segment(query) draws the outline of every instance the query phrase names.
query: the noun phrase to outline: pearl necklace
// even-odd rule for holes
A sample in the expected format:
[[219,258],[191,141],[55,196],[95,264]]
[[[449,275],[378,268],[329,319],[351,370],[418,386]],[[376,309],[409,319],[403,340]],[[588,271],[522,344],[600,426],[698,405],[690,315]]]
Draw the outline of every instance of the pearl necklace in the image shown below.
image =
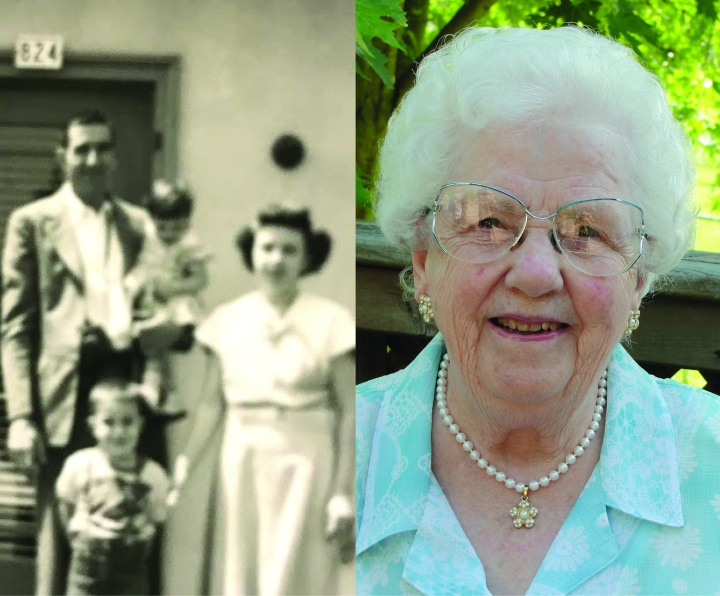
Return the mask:
[[528,490],[535,491],[542,487],[546,487],[553,481],[557,481],[583,454],[598,431],[606,403],[607,388],[607,369],[599,379],[596,404],[590,425],[580,442],[558,467],[548,474],[526,484],[518,483],[503,472],[499,471],[484,458],[480,454],[462,431],[451,415],[447,402],[447,380],[449,364],[449,355],[444,353],[437,376],[436,391],[436,402],[439,413],[442,417],[443,422],[462,448],[477,465],[479,469],[484,469],[489,476],[493,477],[509,489],[514,489],[523,495],[518,505],[512,508],[510,514],[515,528],[532,528],[535,523],[535,518],[540,511],[529,503]]

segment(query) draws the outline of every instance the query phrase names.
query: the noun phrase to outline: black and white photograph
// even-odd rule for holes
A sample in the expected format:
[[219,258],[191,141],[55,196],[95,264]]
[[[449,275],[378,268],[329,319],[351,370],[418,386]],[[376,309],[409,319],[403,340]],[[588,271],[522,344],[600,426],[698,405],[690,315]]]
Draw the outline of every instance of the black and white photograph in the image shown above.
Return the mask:
[[0,0],[0,190],[2,391],[0,405],[0,594],[263,594],[354,594],[355,170],[354,2],[343,0],[212,0],[206,1]]

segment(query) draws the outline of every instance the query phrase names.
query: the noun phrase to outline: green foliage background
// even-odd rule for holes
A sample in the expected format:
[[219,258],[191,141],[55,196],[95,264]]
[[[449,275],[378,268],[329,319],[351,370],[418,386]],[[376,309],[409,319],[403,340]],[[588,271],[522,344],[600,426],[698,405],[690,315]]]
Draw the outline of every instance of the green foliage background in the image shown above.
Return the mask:
[[[359,218],[371,218],[372,181],[375,175],[377,146],[383,135],[389,115],[412,83],[412,68],[415,61],[434,48],[441,38],[473,23],[485,26],[551,27],[573,22],[596,29],[631,47],[650,70],[663,81],[672,107],[693,141],[698,165],[697,205],[701,214],[720,219],[720,104],[720,65],[718,59],[720,44],[719,2],[706,0],[357,0],[357,181],[357,213]],[[696,249],[720,251],[720,221],[700,219]]]

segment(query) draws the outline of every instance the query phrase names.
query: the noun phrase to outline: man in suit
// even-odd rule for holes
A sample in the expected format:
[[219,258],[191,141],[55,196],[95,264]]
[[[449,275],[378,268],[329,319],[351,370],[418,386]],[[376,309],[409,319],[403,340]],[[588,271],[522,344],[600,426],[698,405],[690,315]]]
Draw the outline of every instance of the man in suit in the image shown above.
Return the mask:
[[136,378],[143,365],[131,336],[131,306],[137,287],[138,258],[152,237],[151,222],[145,211],[111,195],[110,186],[116,166],[115,135],[110,121],[99,111],[89,111],[69,119],[57,156],[66,181],[54,194],[16,209],[9,218],[2,261],[2,300],[1,339],[2,367],[9,419],[8,450],[15,463],[37,483],[38,544],[36,594],[65,594],[68,550],[55,505],[54,485],[65,457],[74,451],[93,444],[87,424],[89,390],[100,376],[114,374]]

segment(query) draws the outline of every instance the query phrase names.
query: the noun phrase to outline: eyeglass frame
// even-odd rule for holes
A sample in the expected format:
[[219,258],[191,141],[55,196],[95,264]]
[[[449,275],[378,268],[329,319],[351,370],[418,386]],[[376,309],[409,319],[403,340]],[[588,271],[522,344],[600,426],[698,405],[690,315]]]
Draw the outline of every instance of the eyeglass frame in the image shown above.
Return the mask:
[[[538,216],[529,211],[524,202],[507,191],[485,184],[469,182],[451,182],[441,186],[436,195],[432,210],[433,215],[431,229],[436,242],[443,251],[451,257],[461,261],[471,263],[470,261],[465,261],[449,252],[442,243],[436,231],[436,217],[440,206],[439,202],[440,196],[446,188],[458,186],[471,186],[483,188],[498,192],[515,200],[521,205],[525,213],[524,223],[519,234],[508,248],[496,257],[488,261],[481,261],[475,264],[489,263],[497,260],[512,250],[520,241],[525,233],[528,220],[528,216],[538,220],[551,220],[553,245],[575,269],[594,277],[609,277],[627,272],[636,264],[643,254],[644,240],[650,236],[645,232],[644,209],[638,204],[628,200],[611,197],[599,197],[577,200],[562,205],[552,214],[545,216]],[[626,268],[618,272],[604,275],[587,273],[573,263],[563,249],[557,234],[555,223],[555,217],[564,208],[577,204],[600,200],[606,200],[631,205],[639,210],[641,218],[641,227],[635,230],[640,232],[640,243],[637,256]]]

